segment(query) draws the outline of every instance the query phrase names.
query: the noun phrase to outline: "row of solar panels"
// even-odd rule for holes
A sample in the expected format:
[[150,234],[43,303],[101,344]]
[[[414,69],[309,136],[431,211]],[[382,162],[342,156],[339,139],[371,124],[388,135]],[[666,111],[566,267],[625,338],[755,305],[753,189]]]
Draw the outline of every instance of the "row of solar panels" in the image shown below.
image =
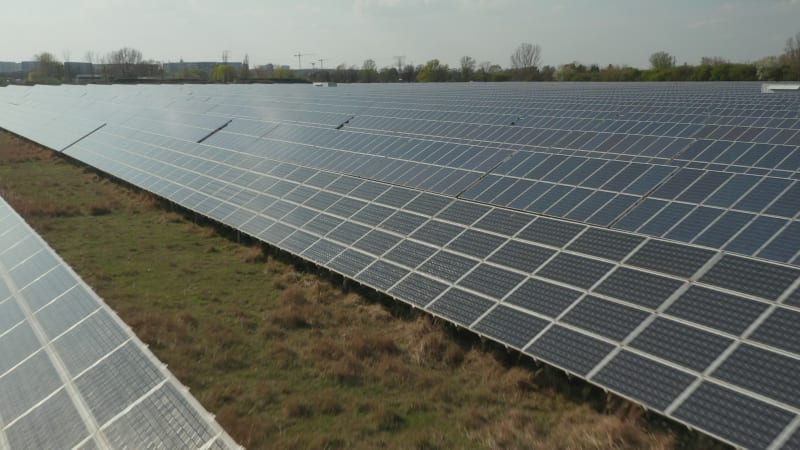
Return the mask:
[[[708,249],[511,210],[485,193],[500,180],[488,183],[500,167],[521,164],[531,158],[549,159],[551,153],[459,145],[424,136],[402,139],[377,133],[352,133],[345,124],[296,125],[297,111],[289,111],[285,121],[258,121],[214,115],[215,104],[207,104],[208,114],[198,116],[170,109],[135,108],[129,104],[113,107],[113,97],[89,102],[71,112],[88,118],[102,108],[120,121],[68,129],[79,137],[92,133],[74,144],[69,136],[52,148],[258,238],[580,376],[736,445],[761,448],[797,445],[800,402],[795,374],[800,367],[800,268],[774,264]],[[249,87],[250,98],[299,97],[305,103],[336,101],[336,96],[288,88]],[[653,191],[667,192],[672,178],[664,175],[638,191],[640,208],[653,198],[641,199]],[[160,102],[180,106],[189,95],[186,88],[161,88]],[[362,95],[380,98],[378,90],[353,88],[339,95],[345,105]],[[588,221],[614,201],[591,201],[595,212],[577,220]],[[47,140],[59,134],[34,128],[33,140]],[[751,215],[770,218],[773,201]],[[465,90],[443,87],[438,95],[464,94]],[[791,235],[768,238],[792,247]],[[16,113],[11,109],[0,115],[0,126]],[[208,91],[221,96],[219,89],[202,87],[192,97]],[[101,98],[115,90],[86,91]],[[755,196],[745,202],[752,210],[759,206]],[[520,196],[537,200],[526,186]],[[540,205],[560,204],[554,195]],[[143,97],[152,97],[152,88],[142,88]],[[589,191],[589,198],[609,192]],[[796,260],[796,249],[785,261]],[[533,183],[548,183],[536,175]],[[613,172],[599,178],[614,180]],[[46,100],[34,107],[47,109]],[[310,113],[309,122],[321,117]]]
[[133,448],[200,448],[213,449],[236,448],[235,444],[213,419],[100,299],[86,286],[6,203],[0,198],[0,449]]
[[[385,117],[386,129],[361,129],[359,124],[377,117],[359,116],[344,125],[345,131],[358,129],[367,133],[339,133],[328,126],[347,121],[356,110],[344,104],[340,114],[308,112],[309,102],[295,110],[277,111],[279,117],[235,104],[213,104],[211,99],[203,106],[212,114],[229,114],[234,117],[259,117],[286,122],[306,121],[307,125],[276,129],[268,136],[272,141],[271,151],[283,153],[280,160],[363,176],[380,166],[382,170],[370,177],[393,183],[451,194],[472,183],[476,175],[461,172],[466,169],[485,174],[486,167],[507,157],[515,142],[536,143],[531,153],[521,151],[490,174],[481,185],[466,193],[465,198],[673,239],[784,262],[794,262],[800,255],[800,242],[793,238],[798,230],[796,205],[800,202],[798,134],[796,130],[738,127],[720,134],[698,124],[654,123],[628,120],[633,126],[616,133],[545,130],[515,126],[493,126],[475,140],[476,124],[450,122],[449,129],[436,120],[421,121],[439,131],[431,135],[395,137],[375,133],[397,133],[403,122],[392,117]],[[192,114],[147,110],[143,114],[161,123],[161,132],[176,136],[176,128],[185,128],[188,140],[194,128],[186,123],[201,125],[209,117]],[[221,145],[246,151],[253,142],[245,136],[261,137],[265,131],[263,125],[254,129],[230,127],[212,138]],[[798,114],[785,113],[784,125],[796,124]],[[430,139],[449,139],[454,132],[464,141],[458,144]],[[649,190],[670,178],[673,182],[651,195]],[[681,129],[685,137],[670,137],[669,129]],[[337,108],[329,103],[323,109],[329,112]],[[365,108],[362,114],[372,114],[374,108]],[[311,127],[307,124],[323,125],[328,128]],[[341,156],[331,161],[333,153]]]

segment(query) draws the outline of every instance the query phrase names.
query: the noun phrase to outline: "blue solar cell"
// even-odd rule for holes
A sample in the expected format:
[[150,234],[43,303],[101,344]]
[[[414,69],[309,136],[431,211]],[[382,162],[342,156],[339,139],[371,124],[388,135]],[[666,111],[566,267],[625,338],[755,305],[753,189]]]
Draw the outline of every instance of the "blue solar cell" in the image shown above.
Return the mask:
[[763,216],[758,217],[745,228],[730,242],[725,247],[726,250],[749,255],[753,254],[786,224],[786,220]]
[[631,164],[624,169],[602,186],[602,189],[614,191],[622,191],[634,181],[648,170],[649,166],[645,164]]
[[727,208],[733,205],[743,195],[755,185],[759,181],[759,177],[747,175],[736,175],[730,179],[710,197],[704,203],[709,205],[723,207]]
[[538,213],[543,212],[551,207],[572,189],[570,186],[560,185],[553,185],[550,189],[536,200],[529,204],[525,209],[529,211]]
[[604,160],[595,158],[588,159],[571,173],[563,179],[561,181],[562,183],[576,185],[588,177],[604,164]]
[[775,178],[765,178],[737,203],[735,204],[734,208],[753,212],[759,212],[766,208],[792,182],[790,180]]
[[735,211],[726,212],[714,223],[708,229],[695,239],[694,243],[715,248],[720,248],[754,218],[754,215]]
[[615,228],[631,231],[636,231],[645,223],[651,219],[668,203],[662,200],[646,199],[632,209],[614,224]]
[[567,218],[580,221],[584,221],[607,203],[614,198],[614,194],[609,192],[601,191],[595,192],[570,212],[566,216]]
[[760,257],[788,263],[796,255],[800,252],[800,222],[792,222],[785,228],[776,234],[774,238],[758,255]]
[[598,188],[604,184],[610,179],[621,171],[627,165],[623,162],[617,161],[607,161],[605,164],[584,181],[578,183],[580,186],[592,188]]
[[671,203],[665,207],[642,227],[639,231],[646,234],[660,236],[664,234],[685,217],[688,213],[694,209],[694,206],[682,203]]
[[697,237],[699,233],[705,229],[723,213],[723,210],[719,209],[700,206],[689,214],[676,226],[668,233],[664,236],[667,238],[686,242],[690,242]]
[[677,198],[679,194],[685,190],[690,184],[702,176],[704,172],[699,170],[686,169],[682,169],[678,171],[660,187],[653,192],[652,196],[655,197],[669,200]]
[[800,182],[794,182],[794,184],[790,187],[767,208],[766,213],[791,218],[797,215],[800,210]]
[[612,223],[633,205],[637,201],[637,197],[621,194],[615,197],[586,220],[589,223],[603,226],[607,226]]
[[709,195],[717,189],[732,176],[731,174],[722,172],[706,172],[705,174],[687,188],[676,200],[694,203],[700,203]]

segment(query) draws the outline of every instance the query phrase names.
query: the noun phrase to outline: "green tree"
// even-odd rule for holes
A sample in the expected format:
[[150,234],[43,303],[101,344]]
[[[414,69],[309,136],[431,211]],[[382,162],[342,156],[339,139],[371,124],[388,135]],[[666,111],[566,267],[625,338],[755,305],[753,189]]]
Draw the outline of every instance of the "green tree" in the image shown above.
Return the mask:
[[235,78],[236,74],[234,69],[230,65],[226,64],[219,64],[213,68],[210,74],[210,80],[215,82],[226,83],[232,82]]
[[761,59],[755,63],[758,79],[762,81],[783,81],[783,66],[780,62],[779,58],[775,56],[770,56]]
[[35,83],[46,84],[58,84],[62,82],[64,68],[62,63],[56,59],[54,55],[48,52],[43,52],[34,56],[34,60],[37,64],[33,71],[28,74],[28,80]]
[[432,59],[425,64],[419,71],[417,75],[417,81],[422,82],[445,82],[448,78],[449,67],[446,64],[442,65],[438,59]]
[[709,81],[711,78],[713,68],[711,65],[707,65],[701,64],[701,65],[694,67],[691,77],[691,81]]
[[276,79],[285,79],[294,78],[294,74],[290,69],[282,67],[274,67],[272,77]]
[[674,67],[676,63],[676,58],[665,51],[661,51],[654,53],[650,56],[649,61],[651,65],[651,68],[657,71],[665,71],[670,69]]

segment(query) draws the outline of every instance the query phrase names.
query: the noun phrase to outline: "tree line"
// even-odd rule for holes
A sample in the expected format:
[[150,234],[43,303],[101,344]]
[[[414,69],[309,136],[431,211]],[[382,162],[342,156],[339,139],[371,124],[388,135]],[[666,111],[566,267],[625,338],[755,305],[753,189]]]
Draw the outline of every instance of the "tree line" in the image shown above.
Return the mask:
[[586,65],[576,61],[558,66],[540,65],[542,47],[528,43],[521,44],[510,57],[511,66],[507,68],[488,62],[476,63],[475,59],[469,56],[461,57],[459,67],[450,67],[436,59],[430,60],[425,65],[376,68],[374,61],[368,58],[361,67],[340,65],[335,70],[317,71],[310,75],[312,81],[363,82],[390,82],[405,81],[409,82],[510,81],[584,81],[607,82],[636,81],[800,81],[800,32],[787,41],[783,53],[777,56],[769,56],[754,62],[738,63],[719,57],[703,57],[698,65],[682,64],[678,66],[676,57],[665,51],[654,52],[649,59],[650,67],[645,69],[616,65],[601,66],[597,64]]
[[[775,56],[769,56],[754,62],[738,63],[719,57],[703,57],[698,65],[677,64],[677,58],[666,51],[655,52],[649,57],[650,67],[646,69],[615,65],[584,64],[577,61],[557,66],[541,65],[542,47],[536,44],[522,43],[511,53],[507,67],[487,61],[478,62],[470,56],[461,56],[458,66],[452,67],[435,58],[421,65],[404,64],[398,58],[397,65],[379,68],[373,59],[366,59],[360,66],[341,64],[334,68],[295,72],[285,67],[262,66],[251,68],[246,54],[243,61],[234,65],[228,63],[227,52],[223,52],[223,62],[205,72],[187,68],[178,73],[165,73],[162,64],[144,59],[141,52],[128,46],[99,58],[88,52],[85,59],[100,68],[97,76],[106,81],[128,79],[153,78],[183,80],[194,80],[225,83],[261,80],[289,80],[303,78],[309,81],[353,83],[392,82],[545,81],[800,81],[800,31],[794,36],[788,39],[782,54]],[[37,66],[28,75],[28,81],[38,83],[57,83],[70,80],[64,65],[51,53],[44,52],[35,56]]]

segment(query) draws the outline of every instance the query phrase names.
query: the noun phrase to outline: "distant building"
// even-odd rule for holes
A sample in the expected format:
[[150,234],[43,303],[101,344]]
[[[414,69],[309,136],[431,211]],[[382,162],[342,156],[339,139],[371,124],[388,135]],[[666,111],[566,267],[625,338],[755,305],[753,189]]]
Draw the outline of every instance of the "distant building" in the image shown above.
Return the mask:
[[[207,61],[197,62],[188,62],[180,61],[182,62],[170,63],[163,63],[163,69],[165,74],[174,75],[179,75],[185,71],[200,72],[204,74],[208,74],[217,66],[223,64],[222,62],[211,62]],[[236,70],[240,69],[243,63],[239,62],[229,62],[226,64]]]
[[38,65],[38,61],[24,61],[20,63],[21,68],[20,66],[21,71],[27,73],[31,72],[36,69]]
[[0,61],[0,73],[13,73],[21,71],[21,65],[16,62],[10,62]]
[[94,68],[92,63],[84,62],[64,62],[64,78],[65,82],[70,81],[77,81],[77,77],[80,75],[86,76],[89,75],[94,75]]
[[94,73],[101,76],[105,81],[124,80],[131,80],[139,78],[157,78],[161,76],[162,68],[161,64],[145,63],[137,64],[100,64],[94,65]]

